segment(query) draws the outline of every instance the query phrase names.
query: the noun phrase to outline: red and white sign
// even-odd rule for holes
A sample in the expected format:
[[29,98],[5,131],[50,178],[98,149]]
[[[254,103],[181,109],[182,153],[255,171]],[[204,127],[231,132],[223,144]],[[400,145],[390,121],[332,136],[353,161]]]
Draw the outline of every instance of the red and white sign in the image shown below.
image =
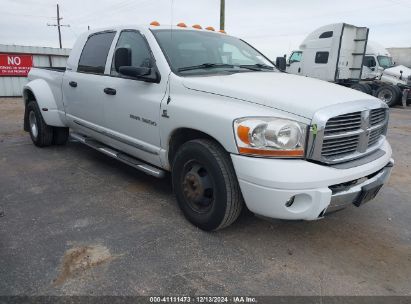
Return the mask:
[[5,54],[0,54],[0,76],[19,76],[26,77],[30,70],[33,65],[33,55]]

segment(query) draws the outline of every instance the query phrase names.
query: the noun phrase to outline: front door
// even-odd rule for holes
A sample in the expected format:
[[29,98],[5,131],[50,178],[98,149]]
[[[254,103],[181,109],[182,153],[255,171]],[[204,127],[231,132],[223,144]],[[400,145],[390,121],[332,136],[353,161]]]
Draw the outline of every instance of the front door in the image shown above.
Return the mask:
[[365,55],[364,58],[362,72],[362,79],[372,79],[376,77],[377,75],[377,64],[374,56]]
[[[114,94],[107,94],[104,99],[105,118],[107,130],[117,142],[122,149],[137,157],[155,164],[159,160],[160,140],[159,124],[160,114],[160,104],[165,95],[167,81],[165,75],[162,75],[160,83],[152,83],[125,77],[117,72],[114,66],[114,60],[112,60],[110,75],[110,81],[105,83]],[[131,66],[138,67],[155,68],[155,62],[148,44],[144,36],[139,32],[135,30],[123,30],[120,34],[115,48],[127,48],[131,53]]]
[[289,59],[289,61],[287,65],[286,71],[291,74],[301,75],[302,73],[301,66],[302,52],[300,51],[294,51],[291,55]]

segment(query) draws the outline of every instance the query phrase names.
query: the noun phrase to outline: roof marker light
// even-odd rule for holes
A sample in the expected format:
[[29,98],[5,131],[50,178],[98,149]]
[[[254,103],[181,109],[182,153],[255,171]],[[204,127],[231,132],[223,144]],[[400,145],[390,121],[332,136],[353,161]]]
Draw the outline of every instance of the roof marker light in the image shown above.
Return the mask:
[[224,30],[219,30],[220,33],[226,34],[226,31]]
[[149,24],[152,26],[160,26],[160,23],[157,21],[153,21]]
[[207,29],[205,30],[214,31],[215,31],[214,27],[210,26],[205,28]]
[[186,28],[187,26],[185,23],[181,22],[177,24],[178,27],[182,27]]
[[202,29],[201,25],[197,24],[196,24],[191,27],[198,29]]

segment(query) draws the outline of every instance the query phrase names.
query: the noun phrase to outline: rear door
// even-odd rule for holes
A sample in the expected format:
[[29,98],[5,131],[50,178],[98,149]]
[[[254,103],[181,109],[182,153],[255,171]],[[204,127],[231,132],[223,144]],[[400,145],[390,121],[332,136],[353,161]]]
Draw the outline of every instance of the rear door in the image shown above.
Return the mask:
[[63,84],[63,89],[66,114],[73,128],[81,128],[86,133],[91,130],[95,131],[100,129],[105,123],[103,98],[105,97],[104,88],[104,73],[109,51],[116,33],[115,31],[106,31],[92,34],[87,40],[82,51],[78,64],[77,70],[73,71],[67,70],[64,77]]

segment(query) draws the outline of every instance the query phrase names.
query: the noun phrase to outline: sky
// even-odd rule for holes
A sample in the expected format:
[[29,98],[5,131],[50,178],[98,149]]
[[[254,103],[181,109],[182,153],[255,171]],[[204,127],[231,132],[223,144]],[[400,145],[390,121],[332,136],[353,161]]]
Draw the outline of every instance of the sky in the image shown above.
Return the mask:
[[[367,26],[370,30],[369,39],[377,42],[386,47],[411,47],[411,0],[345,0],[341,1],[313,0],[226,0],[226,30],[229,34],[244,39],[272,59],[297,49],[305,36],[319,27],[327,24],[344,22],[358,26]],[[71,25],[62,29],[63,47],[71,48],[77,36],[86,31],[89,25],[92,29],[124,24],[148,24],[155,19],[163,25],[184,22],[188,25],[197,24],[219,28],[220,0],[59,0],[62,23]],[[58,47],[58,39],[57,28],[46,24],[56,24],[56,0],[0,0],[0,44],[10,44]]]

